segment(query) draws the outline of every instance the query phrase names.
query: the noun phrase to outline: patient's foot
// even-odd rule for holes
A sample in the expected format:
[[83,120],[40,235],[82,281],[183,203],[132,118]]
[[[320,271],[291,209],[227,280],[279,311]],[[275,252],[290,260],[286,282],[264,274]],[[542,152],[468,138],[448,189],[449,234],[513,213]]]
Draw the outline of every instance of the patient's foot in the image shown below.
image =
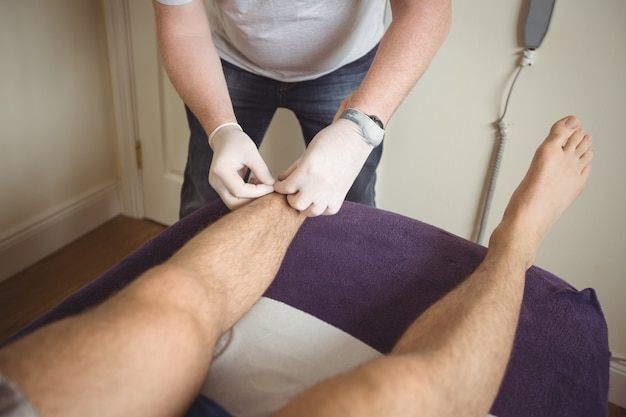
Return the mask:
[[592,140],[580,127],[579,120],[571,115],[553,124],[548,136],[537,150],[526,175],[512,196],[499,226],[494,231],[490,241],[490,247],[501,245],[513,250],[523,257],[522,261],[527,263],[527,268],[531,265],[539,245],[550,228],[582,191],[591,171],[590,163],[593,157]]

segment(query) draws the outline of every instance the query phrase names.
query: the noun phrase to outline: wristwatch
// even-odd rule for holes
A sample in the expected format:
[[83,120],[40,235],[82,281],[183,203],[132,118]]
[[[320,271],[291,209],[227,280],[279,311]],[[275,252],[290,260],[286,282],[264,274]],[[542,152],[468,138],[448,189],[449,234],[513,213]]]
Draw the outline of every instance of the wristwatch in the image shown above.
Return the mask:
[[380,118],[374,115],[367,115],[356,109],[352,108],[348,108],[343,111],[339,118],[349,120],[356,124],[359,128],[359,132],[362,139],[367,143],[375,147],[381,143],[385,134],[384,126]]
[[370,119],[376,123],[382,129],[384,129],[384,126],[382,121],[377,116],[373,115],[367,115]]

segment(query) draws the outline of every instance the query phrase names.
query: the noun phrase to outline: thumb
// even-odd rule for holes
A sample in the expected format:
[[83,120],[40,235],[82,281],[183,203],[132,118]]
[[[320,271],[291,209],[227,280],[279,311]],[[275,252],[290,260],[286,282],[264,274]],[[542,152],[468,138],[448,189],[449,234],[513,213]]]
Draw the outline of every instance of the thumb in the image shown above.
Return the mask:
[[292,175],[297,168],[301,159],[299,158],[285,171],[278,176],[279,181],[274,186],[275,191],[282,194],[291,194],[295,193],[298,189],[298,187],[294,177]]

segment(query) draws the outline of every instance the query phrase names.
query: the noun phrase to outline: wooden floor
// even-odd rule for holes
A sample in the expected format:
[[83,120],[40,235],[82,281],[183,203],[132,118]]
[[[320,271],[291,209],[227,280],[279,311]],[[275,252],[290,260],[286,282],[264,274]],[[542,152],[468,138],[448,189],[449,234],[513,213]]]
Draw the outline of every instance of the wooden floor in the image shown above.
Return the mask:
[[609,408],[608,417],[626,417],[626,409],[617,406],[613,404],[609,403]]
[[120,216],[113,219],[43,260],[10,278],[0,283],[0,341],[11,335],[38,316],[44,313],[71,294],[95,279],[126,256],[163,230],[165,226],[146,220],[140,220]]
[[[147,220],[138,220],[119,216],[29,268],[0,283],[0,340],[3,340],[80,288],[97,278],[104,272],[144,243],[166,228],[165,227]],[[626,417],[626,409],[610,404],[608,417]]]

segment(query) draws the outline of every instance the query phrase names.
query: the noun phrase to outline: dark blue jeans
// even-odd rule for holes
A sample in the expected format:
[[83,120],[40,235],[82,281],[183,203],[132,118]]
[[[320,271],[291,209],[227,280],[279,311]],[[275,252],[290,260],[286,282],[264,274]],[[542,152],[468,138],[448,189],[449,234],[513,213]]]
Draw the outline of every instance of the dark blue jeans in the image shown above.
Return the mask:
[[[315,80],[290,83],[282,82],[253,74],[224,61],[222,65],[237,121],[259,148],[275,112],[279,108],[285,108],[293,111],[300,124],[306,146],[319,131],[330,124],[342,101],[357,89],[369,68],[376,52],[376,48],[359,59]],[[220,198],[216,191],[208,184],[207,177],[213,153],[207,142],[207,136],[200,123],[191,111],[186,107],[187,116],[190,132],[188,155],[181,195],[180,218],[184,217],[209,202]],[[345,200],[375,206],[375,193],[376,169],[382,156],[382,144],[373,150],[348,193]]]

